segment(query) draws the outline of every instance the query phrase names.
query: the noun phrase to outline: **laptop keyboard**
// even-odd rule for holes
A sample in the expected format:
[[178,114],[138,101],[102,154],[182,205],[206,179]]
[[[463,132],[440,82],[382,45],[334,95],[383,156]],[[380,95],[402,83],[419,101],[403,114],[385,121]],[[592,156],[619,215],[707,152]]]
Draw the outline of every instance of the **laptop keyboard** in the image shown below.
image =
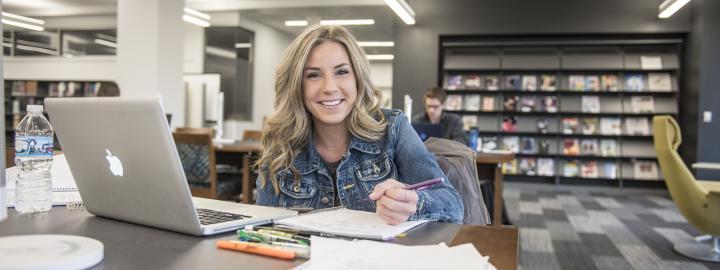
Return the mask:
[[247,218],[251,218],[251,216],[230,213],[201,208],[197,208],[197,213],[199,218],[202,225],[207,225],[219,223],[229,221],[238,220]]

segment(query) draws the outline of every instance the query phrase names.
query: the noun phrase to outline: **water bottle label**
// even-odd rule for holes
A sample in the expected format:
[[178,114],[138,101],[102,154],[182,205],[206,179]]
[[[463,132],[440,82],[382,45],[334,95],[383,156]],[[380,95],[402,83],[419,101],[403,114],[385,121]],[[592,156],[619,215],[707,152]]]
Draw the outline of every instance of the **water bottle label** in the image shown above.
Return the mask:
[[43,136],[16,136],[15,143],[15,157],[31,157],[45,156],[52,157],[53,151],[53,137]]

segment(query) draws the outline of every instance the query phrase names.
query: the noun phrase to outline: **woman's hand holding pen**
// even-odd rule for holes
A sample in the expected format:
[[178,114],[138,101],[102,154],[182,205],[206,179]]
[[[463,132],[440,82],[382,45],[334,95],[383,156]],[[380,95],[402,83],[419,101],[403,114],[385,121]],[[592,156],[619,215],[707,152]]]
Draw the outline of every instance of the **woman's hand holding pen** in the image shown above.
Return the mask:
[[392,225],[396,225],[404,222],[408,220],[410,216],[414,214],[417,210],[418,195],[416,191],[404,189],[407,185],[393,179],[389,179],[377,185],[369,196],[372,200],[376,201],[376,212],[383,220]]

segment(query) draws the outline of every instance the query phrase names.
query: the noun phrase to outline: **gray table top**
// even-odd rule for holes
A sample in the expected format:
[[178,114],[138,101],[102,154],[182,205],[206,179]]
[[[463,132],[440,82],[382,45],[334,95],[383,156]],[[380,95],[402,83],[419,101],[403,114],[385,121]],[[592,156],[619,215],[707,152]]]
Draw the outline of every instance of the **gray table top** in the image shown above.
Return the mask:
[[[103,262],[93,268],[100,269],[242,269],[246,270],[261,269],[288,269],[305,261],[303,260],[288,261],[238,252],[216,249],[214,240],[223,239],[235,239],[235,234],[231,232],[209,237],[197,237],[123,222],[95,216],[84,210],[69,210],[63,206],[55,206],[49,213],[32,215],[17,215],[13,209],[9,209],[8,219],[0,223],[0,236],[31,234],[65,234],[85,236],[101,241],[105,246]],[[409,245],[434,244],[444,242],[449,245],[461,225],[431,222],[409,231],[407,236],[393,242]]]

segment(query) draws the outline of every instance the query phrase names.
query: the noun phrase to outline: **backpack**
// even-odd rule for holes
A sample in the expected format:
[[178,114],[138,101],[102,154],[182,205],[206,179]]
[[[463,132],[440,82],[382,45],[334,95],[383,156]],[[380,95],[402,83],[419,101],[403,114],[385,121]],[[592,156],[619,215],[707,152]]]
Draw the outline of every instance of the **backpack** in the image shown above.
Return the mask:
[[459,193],[464,206],[464,213],[463,224],[483,225],[490,223],[490,217],[484,201],[480,186],[475,159],[475,153],[467,146],[458,142],[446,139],[432,137],[427,140],[424,143],[428,151],[434,154],[438,164],[452,185]]

